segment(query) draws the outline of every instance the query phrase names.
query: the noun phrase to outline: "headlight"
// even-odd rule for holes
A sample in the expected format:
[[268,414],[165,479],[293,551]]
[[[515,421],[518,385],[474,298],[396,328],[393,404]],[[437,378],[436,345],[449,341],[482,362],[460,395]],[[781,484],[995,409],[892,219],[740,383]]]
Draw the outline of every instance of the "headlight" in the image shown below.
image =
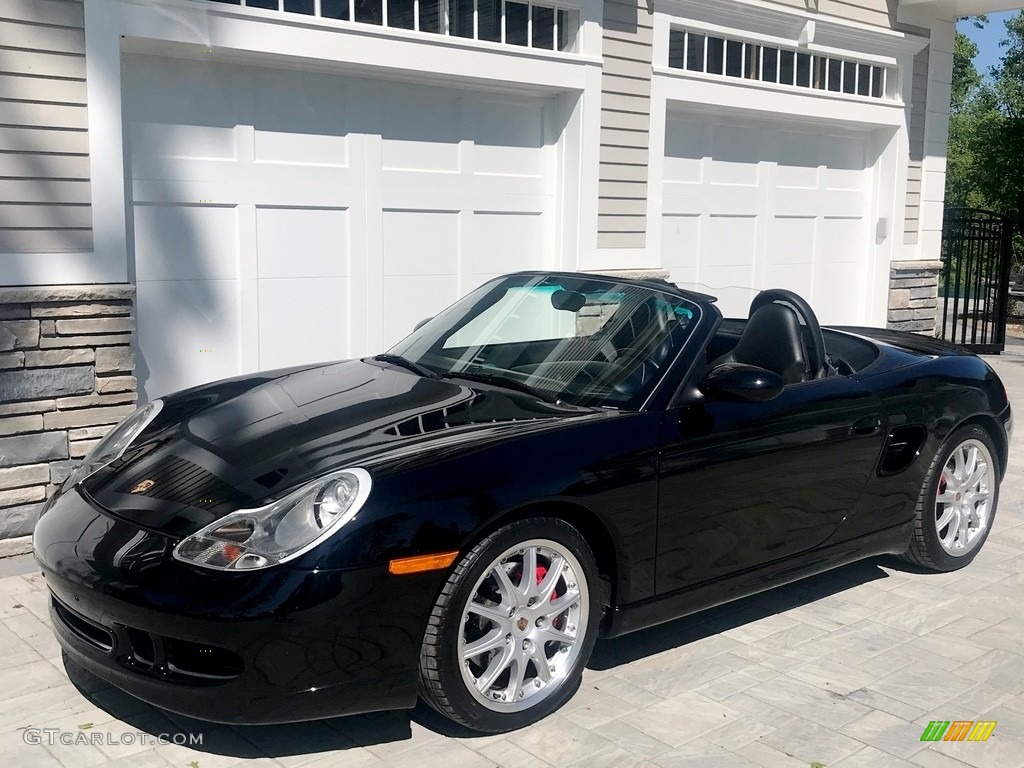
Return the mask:
[[83,461],[72,474],[68,481],[70,487],[86,479],[92,474],[120,458],[131,443],[153,420],[162,409],[163,401],[158,399],[140,407],[109,432],[104,437],[87,455]]
[[181,541],[174,550],[175,558],[188,563],[218,570],[249,570],[269,567],[292,559],[306,552],[330,536],[355,517],[367,499],[372,485],[370,476],[364,469],[352,468],[335,472],[306,485],[285,497],[258,509],[240,510],[228,515]]

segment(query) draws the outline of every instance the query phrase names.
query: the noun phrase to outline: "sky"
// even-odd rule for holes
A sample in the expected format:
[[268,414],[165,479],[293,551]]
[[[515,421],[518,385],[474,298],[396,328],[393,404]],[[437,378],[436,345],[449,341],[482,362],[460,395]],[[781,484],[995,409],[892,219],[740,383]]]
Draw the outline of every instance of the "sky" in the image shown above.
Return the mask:
[[1003,52],[999,42],[1005,38],[1005,21],[1017,12],[1005,12],[988,14],[988,21],[982,29],[977,29],[971,20],[962,20],[958,22],[957,29],[973,40],[979,46],[979,53],[975,60],[975,65],[978,71],[984,76],[988,76],[990,67],[998,64]]

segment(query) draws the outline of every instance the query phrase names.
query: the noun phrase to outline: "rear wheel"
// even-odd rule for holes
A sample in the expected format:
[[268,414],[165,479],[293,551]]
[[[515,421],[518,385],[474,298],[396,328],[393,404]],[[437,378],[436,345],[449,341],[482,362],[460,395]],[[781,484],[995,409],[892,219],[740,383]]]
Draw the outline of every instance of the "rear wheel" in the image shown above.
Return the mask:
[[421,692],[427,703],[446,716],[473,729],[493,733],[516,729],[537,721],[559,708],[575,691],[594,644],[600,614],[597,567],[592,552],[580,533],[566,522],[556,518],[531,518],[506,525],[485,538],[459,562],[445,585],[431,615],[420,654]]
[[927,474],[917,505],[914,534],[905,558],[916,564],[940,571],[956,570],[970,563],[980,550],[989,533],[996,511],[999,486],[999,468],[995,458],[997,451],[988,433],[978,425],[968,425],[957,430],[949,436],[935,457]]

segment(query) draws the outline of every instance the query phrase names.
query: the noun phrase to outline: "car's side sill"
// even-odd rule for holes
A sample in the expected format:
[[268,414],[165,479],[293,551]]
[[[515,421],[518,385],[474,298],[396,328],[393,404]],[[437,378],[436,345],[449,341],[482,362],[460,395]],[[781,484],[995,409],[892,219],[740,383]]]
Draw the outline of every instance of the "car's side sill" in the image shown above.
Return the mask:
[[606,617],[599,634],[603,638],[614,637],[649,627],[782,585],[869,557],[882,554],[899,554],[906,550],[912,531],[912,522],[850,540],[841,542],[707,583],[615,608]]

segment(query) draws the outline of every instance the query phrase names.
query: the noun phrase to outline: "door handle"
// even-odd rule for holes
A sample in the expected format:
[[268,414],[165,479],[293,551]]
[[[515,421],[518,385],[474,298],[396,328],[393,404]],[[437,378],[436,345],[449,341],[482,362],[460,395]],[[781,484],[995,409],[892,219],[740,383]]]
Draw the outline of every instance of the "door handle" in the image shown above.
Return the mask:
[[868,416],[854,423],[850,429],[851,434],[859,436],[868,436],[877,433],[881,428],[881,419],[877,416]]

